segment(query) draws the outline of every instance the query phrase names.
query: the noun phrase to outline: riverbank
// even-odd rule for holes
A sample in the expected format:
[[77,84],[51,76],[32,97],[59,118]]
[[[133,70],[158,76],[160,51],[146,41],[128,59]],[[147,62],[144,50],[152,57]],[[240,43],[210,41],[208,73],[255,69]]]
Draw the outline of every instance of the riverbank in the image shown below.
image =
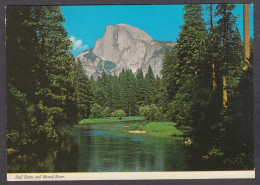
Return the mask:
[[[138,123],[130,124],[129,127],[126,127],[126,125],[123,129],[129,132],[133,131],[144,131],[148,134],[160,136],[183,136],[183,132],[179,130],[175,127],[176,125],[175,123],[169,122],[151,122],[142,124]],[[133,133],[135,132],[131,132]]]
[[79,122],[79,124],[83,124],[100,123],[112,123],[119,122],[140,121],[145,121],[145,118],[141,116],[131,116],[127,117],[122,117],[122,119],[119,119],[115,117],[99,118],[88,119],[84,119]]
[[145,118],[140,116],[132,116],[128,117],[122,117],[122,119],[120,119],[113,117],[103,118],[85,119],[81,120],[77,126],[76,124],[76,127],[81,126],[88,125],[86,124],[105,123],[124,123],[124,124],[121,128],[117,129],[116,128],[117,132],[131,133],[134,134],[148,134],[160,136],[183,136],[184,134],[182,131],[176,128],[176,123],[170,122],[146,122]]

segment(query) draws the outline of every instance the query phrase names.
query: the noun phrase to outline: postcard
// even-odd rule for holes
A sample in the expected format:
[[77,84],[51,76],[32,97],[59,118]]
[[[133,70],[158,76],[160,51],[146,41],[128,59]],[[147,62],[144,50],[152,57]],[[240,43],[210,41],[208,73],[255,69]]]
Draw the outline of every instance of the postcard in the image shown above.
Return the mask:
[[7,5],[5,10],[6,20],[6,99],[7,181],[54,181],[77,180],[129,180],[174,179],[255,179],[254,134],[254,46],[253,4],[154,4],[152,5],[99,5],[21,6]]

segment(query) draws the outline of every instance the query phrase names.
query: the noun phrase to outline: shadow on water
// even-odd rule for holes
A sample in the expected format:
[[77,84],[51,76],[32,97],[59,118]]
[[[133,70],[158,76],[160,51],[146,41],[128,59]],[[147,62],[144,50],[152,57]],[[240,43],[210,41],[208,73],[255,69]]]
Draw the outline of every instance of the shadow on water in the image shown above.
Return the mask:
[[78,148],[76,144],[71,139],[67,138],[67,139],[61,142],[58,146],[52,147],[44,147],[36,146],[26,151],[11,154],[7,156],[7,173],[21,173],[44,172],[70,172],[77,171],[78,152]]

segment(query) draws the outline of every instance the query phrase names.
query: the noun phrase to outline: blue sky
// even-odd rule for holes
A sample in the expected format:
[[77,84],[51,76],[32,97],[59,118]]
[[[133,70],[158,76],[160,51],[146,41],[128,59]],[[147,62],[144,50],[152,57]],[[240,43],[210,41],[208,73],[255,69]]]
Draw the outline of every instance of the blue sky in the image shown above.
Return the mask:
[[[141,29],[148,33],[154,40],[167,41],[171,41],[176,42],[180,31],[180,27],[183,23],[182,17],[184,12],[183,7],[184,5],[90,5],[86,6],[62,6],[62,13],[66,20],[64,25],[74,45],[72,52],[75,57],[81,52],[87,49],[93,48],[97,39],[102,37],[105,31],[106,25],[113,25],[121,23],[124,23]],[[239,4],[234,12],[235,15],[240,14],[237,24],[242,36],[243,33],[243,5]],[[253,17],[252,6],[250,6],[250,19],[251,37],[253,34]]]

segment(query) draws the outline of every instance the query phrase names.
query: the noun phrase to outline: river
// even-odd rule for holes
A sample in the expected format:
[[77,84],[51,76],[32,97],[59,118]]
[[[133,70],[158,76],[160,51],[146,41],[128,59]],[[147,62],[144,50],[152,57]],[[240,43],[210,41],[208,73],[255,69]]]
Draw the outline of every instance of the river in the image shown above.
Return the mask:
[[42,149],[40,152],[30,152],[30,154],[23,154],[15,153],[8,156],[8,162],[7,169],[9,173],[52,172],[139,172],[162,171],[175,171],[206,170],[207,167],[201,163],[198,168],[198,161],[193,160],[193,155],[189,154],[187,148],[183,142],[183,138],[179,137],[161,136],[152,136],[148,134],[139,134],[125,133],[117,132],[124,126],[132,123],[120,123],[107,123],[89,124],[79,127],[72,128],[71,137],[63,141],[59,148]]

